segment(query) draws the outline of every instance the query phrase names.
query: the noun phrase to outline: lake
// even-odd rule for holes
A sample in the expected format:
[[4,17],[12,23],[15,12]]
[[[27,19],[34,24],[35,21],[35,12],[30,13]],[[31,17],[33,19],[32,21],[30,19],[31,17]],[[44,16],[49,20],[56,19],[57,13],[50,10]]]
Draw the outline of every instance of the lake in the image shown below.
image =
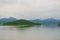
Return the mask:
[[24,28],[16,28],[12,26],[0,26],[0,40],[60,40],[60,27],[54,26],[36,26],[38,27],[34,26],[36,27]]

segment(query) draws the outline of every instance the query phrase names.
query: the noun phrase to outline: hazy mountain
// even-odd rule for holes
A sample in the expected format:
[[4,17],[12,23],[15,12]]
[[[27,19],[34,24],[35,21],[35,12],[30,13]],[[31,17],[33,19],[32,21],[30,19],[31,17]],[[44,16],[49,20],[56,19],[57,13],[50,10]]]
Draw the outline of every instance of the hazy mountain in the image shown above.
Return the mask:
[[0,24],[2,24],[8,22],[15,21],[17,19],[12,17],[11,17],[9,18],[1,18],[0,20]]
[[[56,24],[60,23],[60,20],[52,18],[47,18],[49,19],[39,20],[41,19],[29,20],[30,21],[34,23],[43,24],[48,25],[52,24]],[[1,18],[0,20],[0,24],[2,24],[8,22],[15,21],[16,23],[16,19],[18,22],[18,20],[15,18],[12,17],[8,18]],[[22,20],[19,21],[20,23]],[[23,21],[23,22],[24,22],[25,21]],[[26,22],[27,22],[27,21],[26,20]]]
[[43,22],[41,23],[48,24],[56,24],[60,22],[60,20],[55,19],[51,18],[49,19],[43,20]]
[[50,18],[42,20],[38,19],[32,20],[32,22],[44,24],[48,24],[46,25],[51,24],[55,24],[60,23],[60,20],[58,20],[53,18]]

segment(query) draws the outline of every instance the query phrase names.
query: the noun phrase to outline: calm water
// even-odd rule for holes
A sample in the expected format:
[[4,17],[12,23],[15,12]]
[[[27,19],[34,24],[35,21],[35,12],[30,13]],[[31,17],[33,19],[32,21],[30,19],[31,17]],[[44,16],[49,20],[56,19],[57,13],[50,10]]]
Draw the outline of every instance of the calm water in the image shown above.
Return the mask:
[[60,28],[59,27],[49,26],[43,26],[37,27],[25,28],[19,28],[21,29],[9,26],[0,26],[0,40],[60,40]]

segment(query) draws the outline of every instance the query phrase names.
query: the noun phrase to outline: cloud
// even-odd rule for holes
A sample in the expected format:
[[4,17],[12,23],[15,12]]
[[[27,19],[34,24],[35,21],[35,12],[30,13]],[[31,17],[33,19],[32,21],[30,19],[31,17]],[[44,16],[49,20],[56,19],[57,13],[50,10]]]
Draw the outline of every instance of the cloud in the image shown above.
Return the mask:
[[0,17],[13,17],[20,18],[29,19],[42,18],[40,19],[51,18],[49,17],[60,19],[59,16],[60,18],[60,1],[58,0],[0,0]]

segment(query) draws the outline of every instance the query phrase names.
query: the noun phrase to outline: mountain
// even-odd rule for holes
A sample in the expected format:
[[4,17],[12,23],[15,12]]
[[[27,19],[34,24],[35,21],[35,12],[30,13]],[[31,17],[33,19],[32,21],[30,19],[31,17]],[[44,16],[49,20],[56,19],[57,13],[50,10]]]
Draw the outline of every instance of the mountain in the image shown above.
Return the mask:
[[45,24],[56,24],[60,22],[60,20],[54,19],[55,18],[52,18],[44,20],[43,21],[42,23]]
[[28,20],[21,19],[19,20],[18,20],[10,22],[5,23],[2,25],[40,25],[40,24],[32,22]]
[[12,17],[11,17],[9,18],[1,18],[0,20],[0,24],[2,24],[8,22],[15,21],[17,19]]
[[32,20],[32,22],[38,23],[42,24],[49,25],[60,23],[60,20],[58,20],[53,18],[50,18],[42,20],[38,19]]

